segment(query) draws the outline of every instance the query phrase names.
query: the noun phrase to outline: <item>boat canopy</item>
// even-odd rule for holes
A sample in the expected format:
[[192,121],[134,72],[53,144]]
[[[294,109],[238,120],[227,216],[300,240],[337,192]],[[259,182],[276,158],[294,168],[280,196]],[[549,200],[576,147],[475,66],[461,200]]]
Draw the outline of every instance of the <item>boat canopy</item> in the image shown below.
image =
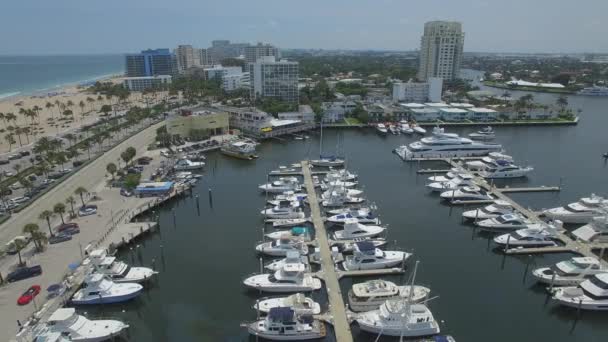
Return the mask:
[[292,322],[293,320],[294,314],[294,310],[289,307],[272,307],[274,308],[270,308],[268,316],[269,320],[279,322]]

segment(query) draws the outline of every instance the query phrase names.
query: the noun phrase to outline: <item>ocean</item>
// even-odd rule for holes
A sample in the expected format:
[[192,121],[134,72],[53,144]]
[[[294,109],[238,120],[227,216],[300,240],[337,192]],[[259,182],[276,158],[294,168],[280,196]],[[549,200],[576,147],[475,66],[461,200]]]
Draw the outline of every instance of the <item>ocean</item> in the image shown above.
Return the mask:
[[124,70],[124,55],[54,55],[52,56],[0,56],[0,99],[20,95],[28,95],[48,91],[71,84],[85,83],[116,74],[122,74]]

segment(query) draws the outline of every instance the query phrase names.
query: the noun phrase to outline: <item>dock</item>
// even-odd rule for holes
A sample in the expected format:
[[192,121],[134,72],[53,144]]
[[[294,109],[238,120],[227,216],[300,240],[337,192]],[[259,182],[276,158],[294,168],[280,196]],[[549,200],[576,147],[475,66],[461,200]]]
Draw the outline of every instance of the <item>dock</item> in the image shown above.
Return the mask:
[[326,230],[321,214],[319,204],[313,183],[311,171],[309,167],[308,161],[302,161],[302,171],[308,195],[310,205],[312,222],[314,226],[315,230],[321,257],[321,265],[323,278],[326,288],[332,317],[331,322],[333,324],[337,341],[343,342],[352,342],[353,339],[348,316],[347,314],[340,287],[338,274],[335,269],[331,253]]

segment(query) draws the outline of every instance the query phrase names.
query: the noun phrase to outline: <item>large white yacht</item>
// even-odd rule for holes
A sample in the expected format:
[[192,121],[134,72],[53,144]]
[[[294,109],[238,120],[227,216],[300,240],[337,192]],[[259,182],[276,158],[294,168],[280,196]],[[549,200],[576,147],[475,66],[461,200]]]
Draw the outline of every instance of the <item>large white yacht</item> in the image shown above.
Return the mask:
[[132,267],[125,263],[116,259],[116,257],[108,256],[105,250],[101,249],[94,250],[89,253],[89,261],[93,266],[97,272],[107,275],[116,283],[124,283],[131,282],[140,283],[149,280],[154,275],[158,273],[150,268],[144,267]]
[[129,326],[121,321],[115,320],[90,320],[76,313],[74,308],[59,308],[48,319],[43,334],[36,337],[35,341],[40,342],[45,342],[44,336],[52,336],[57,333],[69,341],[88,342],[98,342],[120,337]]
[[252,335],[261,337],[269,340],[286,341],[320,339],[326,336],[326,329],[323,322],[313,318],[311,315],[299,315],[292,309],[288,307],[276,307],[271,309],[265,318],[254,322],[247,325],[248,332]]
[[341,207],[348,204],[358,204],[362,203],[366,200],[361,197],[357,197],[354,195],[348,193],[353,192],[363,193],[359,190],[351,190],[347,191],[337,190],[329,190],[322,194],[322,203],[321,201],[323,207]]
[[493,200],[494,198],[486,192],[482,190],[477,186],[464,186],[466,187],[459,188],[455,190],[451,190],[447,191],[441,193],[440,197],[444,200],[455,202],[458,201],[481,200]]
[[321,311],[320,304],[316,302],[311,298],[307,297],[302,293],[297,293],[286,297],[264,298],[255,304],[253,308],[260,311],[260,312],[267,313],[272,309],[278,307],[288,307],[295,311],[298,314],[302,314],[315,315],[320,314]]
[[346,256],[343,264],[343,268],[348,271],[355,270],[364,270],[388,268],[396,266],[406,261],[412,255],[409,253],[398,251],[384,251],[374,246],[374,244],[368,241],[362,241],[355,244],[353,255]]
[[[349,306],[352,311],[359,312],[369,311],[378,309],[386,300],[403,300],[410,297],[409,293],[412,288],[411,286],[398,286],[392,282],[383,280],[372,280],[361,283],[353,284],[351,289],[348,293]],[[427,298],[430,293],[430,289],[426,287],[416,285],[412,287],[414,292],[411,298],[412,303],[418,303]]]
[[591,221],[593,217],[600,215],[608,210],[608,200],[594,194],[591,194],[591,196],[582,198],[579,201],[568,204],[562,207],[559,207],[543,210],[544,216],[551,219],[557,219],[565,223],[579,224],[583,223],[587,223]]
[[535,269],[532,273],[533,275],[539,282],[556,286],[575,286],[596,274],[604,273],[608,273],[608,269],[601,264],[598,259],[590,257],[573,257],[571,259],[559,262],[550,267],[543,267]]
[[519,214],[515,213],[511,213],[509,214],[505,214],[495,218],[491,218],[475,222],[477,226],[484,230],[498,231],[511,230],[521,229],[533,227],[534,223]]
[[572,234],[576,239],[585,242],[596,242],[603,243],[608,242],[608,216],[601,216],[599,217],[595,217],[587,224],[573,231]]
[[96,304],[106,304],[124,302],[136,298],[140,294],[143,289],[142,285],[135,283],[123,283],[117,284],[107,278],[107,276],[97,273],[86,275],[83,285],[83,287],[76,292],[71,299],[71,303],[75,305]]
[[257,252],[271,256],[285,256],[290,251],[296,251],[303,255],[308,254],[308,246],[302,239],[298,238],[293,238],[289,236],[284,236],[279,239],[273,241],[265,242],[259,244],[255,248]]
[[303,264],[285,264],[283,268],[271,274],[262,274],[254,275],[244,280],[244,285],[250,288],[262,291],[279,293],[292,292],[307,292],[320,289],[322,285],[320,279],[314,277],[306,271],[306,266]]
[[334,233],[334,239],[339,240],[347,240],[359,238],[368,238],[377,236],[384,232],[386,228],[379,226],[364,225],[360,223],[357,219],[346,219],[344,223],[344,230],[339,230]]
[[434,127],[432,136],[423,138],[419,141],[398,147],[395,151],[403,160],[410,160],[416,158],[444,158],[455,157],[478,156],[486,155],[491,152],[499,152],[503,147],[499,144],[476,142],[467,138],[463,138],[454,133],[445,133],[443,128]]
[[320,186],[322,190],[326,190],[331,189],[338,187],[347,188],[352,188],[357,186],[358,185],[357,181],[352,181],[332,180],[334,181],[323,182]]
[[259,186],[259,189],[264,192],[271,193],[283,193],[289,191],[300,191],[301,187],[297,178],[295,177],[283,177],[278,180],[265,184]]
[[502,246],[506,246],[507,245],[513,248],[522,247],[529,247],[552,246],[556,245],[554,238],[556,237],[555,230],[549,228],[545,229],[541,228],[524,228],[506,234],[500,235],[494,238],[494,242]]
[[602,274],[597,274],[584,281],[575,287],[567,287],[557,288],[552,298],[562,305],[585,310],[592,310],[603,311],[608,310],[608,273],[600,273]]
[[494,203],[482,208],[478,209],[471,210],[463,212],[462,216],[467,219],[478,220],[482,220],[491,218],[495,218],[505,214],[509,214],[514,212],[513,208],[509,202],[502,200],[495,200]]
[[458,175],[452,179],[448,181],[444,182],[434,182],[426,185],[431,191],[436,192],[442,192],[450,190],[455,190],[467,186],[474,186],[475,184],[473,180],[475,176],[468,174],[463,174]]

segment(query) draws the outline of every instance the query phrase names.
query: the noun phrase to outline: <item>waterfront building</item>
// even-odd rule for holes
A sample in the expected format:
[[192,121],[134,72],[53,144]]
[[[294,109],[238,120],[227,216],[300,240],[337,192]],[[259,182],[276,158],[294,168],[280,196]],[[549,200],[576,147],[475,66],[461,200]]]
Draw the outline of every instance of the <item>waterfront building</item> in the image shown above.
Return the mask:
[[443,121],[456,122],[462,122],[468,119],[469,115],[469,111],[464,109],[447,107],[438,108],[439,114]]
[[467,109],[470,113],[470,119],[474,121],[496,121],[498,118],[499,114],[496,110],[487,108],[482,108],[475,107]]
[[321,108],[323,112],[323,123],[334,123],[343,121],[346,115],[352,112],[356,109],[357,105],[355,101],[350,100],[346,100],[346,96],[343,101],[325,102],[322,103]]
[[197,67],[201,65],[200,58],[201,57],[199,49],[194,48],[190,45],[179,45],[176,50],[175,53],[177,61],[178,69],[180,73],[184,73],[184,71],[193,67]]
[[462,60],[464,41],[464,34],[462,31],[462,24],[458,22],[440,21],[425,22],[424,33],[421,39],[421,46],[420,50],[418,78],[420,80],[425,81],[432,77],[438,77],[444,80],[452,80],[458,78]]
[[138,77],[164,75],[175,75],[177,71],[177,61],[175,55],[168,49],[142,50],[140,54],[127,54],[125,57],[126,77]]
[[315,123],[315,114],[310,105],[299,105],[298,108],[299,110],[296,112],[288,112],[278,113],[278,118],[282,120],[298,120],[307,123]]
[[250,82],[250,95],[253,100],[264,98],[271,98],[280,101],[293,104],[298,104],[299,100],[298,78],[299,74],[299,66],[298,62],[283,60],[277,61],[274,56],[262,56],[254,63],[248,64],[251,81]]
[[216,135],[226,134],[229,130],[229,115],[227,111],[217,110],[210,108],[196,108],[194,109],[183,109],[177,114],[170,115],[166,120],[167,131],[170,135],[182,137],[182,138],[195,136],[198,137],[208,137]]
[[393,89],[392,96],[393,102],[441,102],[443,79],[436,77],[430,77],[427,82],[399,82],[393,83]]
[[123,79],[123,86],[131,91],[142,91],[146,89],[153,88],[160,88],[165,85],[171,84],[172,80],[172,76],[168,75],[158,75],[156,76],[132,77],[127,77]]
[[314,122],[310,123],[297,120],[288,120],[276,119],[271,115],[265,112],[252,107],[242,108],[244,107],[234,107],[217,105],[213,108],[228,112],[229,116],[229,122],[231,129],[238,129],[246,135],[258,139],[262,139],[314,129],[316,126]]
[[279,49],[269,44],[264,44],[260,42],[256,45],[244,47],[244,51],[245,59],[246,63],[255,63],[260,57],[269,56],[274,56],[278,61],[281,57]]
[[412,119],[418,122],[433,122],[439,120],[440,116],[438,110],[433,108],[414,108],[409,110],[410,114],[410,119]]

